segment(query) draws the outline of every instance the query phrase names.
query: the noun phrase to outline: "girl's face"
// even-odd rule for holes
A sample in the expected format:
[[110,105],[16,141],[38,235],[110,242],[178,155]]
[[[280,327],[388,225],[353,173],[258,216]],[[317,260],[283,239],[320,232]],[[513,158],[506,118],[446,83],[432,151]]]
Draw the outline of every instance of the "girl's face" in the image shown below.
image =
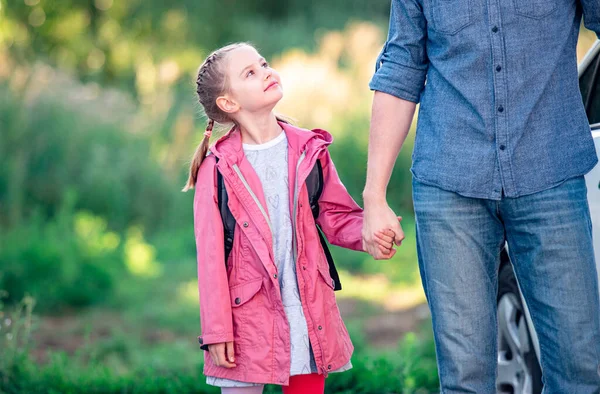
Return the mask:
[[248,46],[244,46],[230,52],[227,57],[226,71],[229,85],[229,92],[223,96],[227,98],[231,107],[225,111],[235,116],[236,113],[243,111],[253,113],[267,110],[271,111],[283,96],[280,76],[253,47]]

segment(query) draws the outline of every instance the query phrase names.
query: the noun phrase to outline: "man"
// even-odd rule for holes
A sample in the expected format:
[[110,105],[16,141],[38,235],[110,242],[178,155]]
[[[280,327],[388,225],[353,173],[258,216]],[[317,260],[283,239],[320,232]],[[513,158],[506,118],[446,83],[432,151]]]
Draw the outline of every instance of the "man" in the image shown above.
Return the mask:
[[541,359],[546,393],[600,393],[600,308],[589,211],[583,175],[596,165],[596,153],[578,87],[576,47],[582,15],[586,26],[600,35],[600,1],[593,0],[392,0],[389,35],[370,84],[374,94],[366,187],[364,191],[365,215],[363,243],[377,257],[373,233],[386,227],[395,230],[397,244],[405,237],[394,213],[386,203],[386,189],[394,162],[409,130],[416,104],[421,102],[413,159],[413,196],[416,219],[418,255],[422,280],[432,316],[442,393],[495,393],[497,353],[496,303],[499,254],[505,242],[540,340]]

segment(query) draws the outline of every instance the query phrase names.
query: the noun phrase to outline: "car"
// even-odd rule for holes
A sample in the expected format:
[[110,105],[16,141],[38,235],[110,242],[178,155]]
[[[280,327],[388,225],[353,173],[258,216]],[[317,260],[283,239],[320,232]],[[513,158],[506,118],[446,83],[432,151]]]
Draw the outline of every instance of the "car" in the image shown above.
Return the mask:
[[[542,390],[542,373],[539,361],[540,357],[539,342],[523,297],[519,289],[507,251],[504,249],[501,253],[501,261],[498,279],[497,311],[498,315],[498,362],[497,393],[506,394],[539,394]],[[598,40],[584,58],[579,67],[579,83],[597,152],[600,156],[600,40]],[[595,259],[600,274],[600,163],[586,177],[589,203],[594,231]]]

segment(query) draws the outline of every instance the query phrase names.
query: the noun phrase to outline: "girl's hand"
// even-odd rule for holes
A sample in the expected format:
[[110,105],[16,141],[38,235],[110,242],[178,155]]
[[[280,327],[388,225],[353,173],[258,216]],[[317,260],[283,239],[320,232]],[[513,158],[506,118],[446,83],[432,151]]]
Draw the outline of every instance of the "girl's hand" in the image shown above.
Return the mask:
[[394,231],[390,229],[385,230],[376,232],[374,239],[380,251],[383,255],[383,259],[388,259],[394,256],[397,250],[393,248],[394,245],[395,235]]
[[221,343],[208,345],[209,353],[211,357],[213,362],[216,366],[228,368],[232,368],[236,367],[234,356],[234,349],[233,342],[227,342],[225,343]]

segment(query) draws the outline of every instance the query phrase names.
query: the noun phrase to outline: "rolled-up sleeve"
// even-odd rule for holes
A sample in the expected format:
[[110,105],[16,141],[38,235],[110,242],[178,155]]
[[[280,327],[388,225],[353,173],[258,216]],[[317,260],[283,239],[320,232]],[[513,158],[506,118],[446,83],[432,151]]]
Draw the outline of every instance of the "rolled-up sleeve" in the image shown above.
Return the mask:
[[583,9],[584,21],[585,27],[595,32],[598,38],[600,38],[600,0],[581,0],[581,4]]
[[[419,0],[392,0],[391,7],[389,30],[388,37],[383,49],[376,62],[376,70],[369,84],[371,90],[384,92],[412,102],[418,103],[424,87],[429,62],[427,56],[426,46],[427,34],[427,23]],[[590,3],[599,0],[589,0]]]

